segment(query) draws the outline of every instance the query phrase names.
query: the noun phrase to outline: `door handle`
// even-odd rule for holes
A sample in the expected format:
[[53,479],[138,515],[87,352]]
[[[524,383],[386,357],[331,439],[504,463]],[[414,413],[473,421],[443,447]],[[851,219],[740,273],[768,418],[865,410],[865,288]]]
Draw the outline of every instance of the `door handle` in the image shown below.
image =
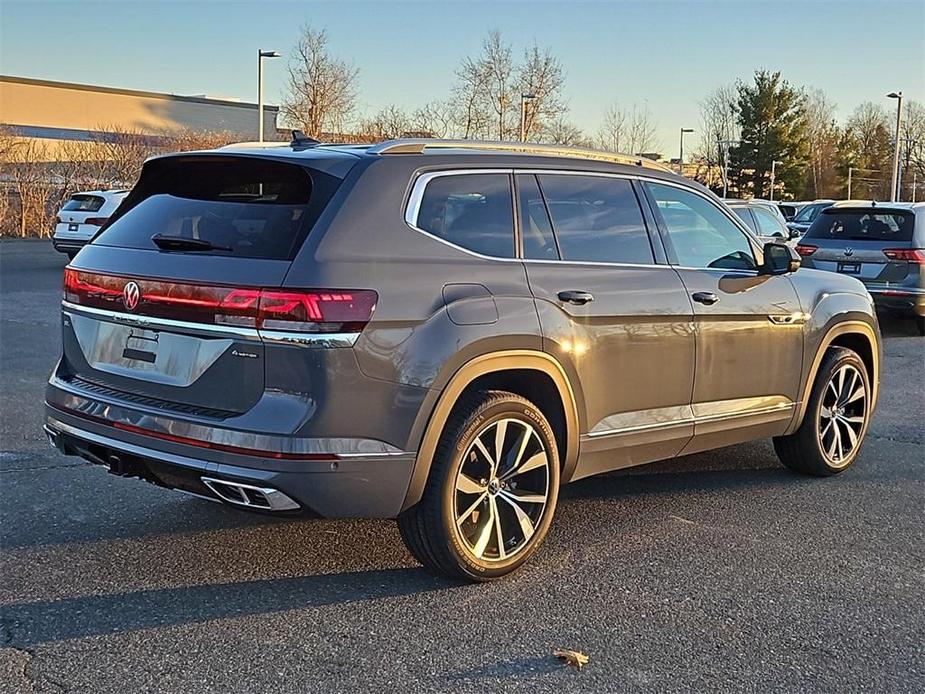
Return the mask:
[[593,301],[594,298],[592,294],[586,291],[572,290],[560,291],[557,296],[560,301],[577,305],[583,305]]
[[719,300],[718,296],[714,293],[710,292],[696,292],[692,294],[692,299],[696,302],[709,306],[718,302]]

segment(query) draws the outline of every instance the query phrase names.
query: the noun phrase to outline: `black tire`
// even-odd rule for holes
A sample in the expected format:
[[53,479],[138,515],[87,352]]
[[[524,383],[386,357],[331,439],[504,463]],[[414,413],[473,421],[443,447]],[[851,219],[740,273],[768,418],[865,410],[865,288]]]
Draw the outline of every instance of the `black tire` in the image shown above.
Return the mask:
[[918,333],[921,336],[925,336],[925,317],[921,316],[916,316],[915,320]]
[[[445,426],[437,447],[421,501],[398,518],[399,530],[406,545],[415,558],[433,572],[474,582],[494,580],[515,571],[533,555],[547,534],[556,506],[560,476],[560,467],[555,437],[543,413],[524,397],[504,391],[484,391],[467,397],[457,404]],[[479,478],[479,491],[460,491],[462,470],[492,462],[477,449],[476,439],[497,432],[502,425],[502,451],[518,449],[520,455],[505,460],[521,461],[534,460],[544,452],[546,462],[521,473],[502,469],[500,461],[490,480]],[[471,547],[467,533],[482,538],[481,526],[494,538],[494,548],[482,543],[480,557],[476,553],[479,542]],[[545,479],[545,505],[533,502],[515,504],[507,500],[537,496]],[[534,515],[525,526],[521,519],[525,510]],[[470,512],[456,514],[461,501]],[[518,490],[515,480],[529,476]],[[489,530],[498,513],[497,530]],[[489,444],[487,452],[494,455],[494,444]],[[485,523],[480,525],[477,520],[482,512]],[[476,508],[475,504],[484,496],[485,500]],[[504,447],[505,440],[513,445]],[[492,550],[497,556],[487,556]]]
[[76,256],[78,252],[79,251],[66,251],[65,253],[69,261],[73,261]]
[[[865,365],[857,353],[847,348],[837,347],[828,350],[823,359],[815,380],[801,425],[793,434],[774,438],[773,443],[778,457],[785,466],[799,473],[816,476],[830,476],[843,472],[855,461],[861,448],[870,420],[871,389]],[[857,400],[851,403],[834,406],[847,400],[838,391],[837,384],[831,383],[846,366],[848,374],[856,373],[863,387],[863,401]],[[856,437],[855,443],[840,456],[832,456],[829,451],[837,451],[841,448],[843,435],[846,446],[851,443],[851,435]],[[856,430],[848,420],[864,416]],[[829,413],[840,409],[843,413],[830,418]],[[858,414],[862,401],[863,415]],[[839,442],[834,442],[837,434]]]

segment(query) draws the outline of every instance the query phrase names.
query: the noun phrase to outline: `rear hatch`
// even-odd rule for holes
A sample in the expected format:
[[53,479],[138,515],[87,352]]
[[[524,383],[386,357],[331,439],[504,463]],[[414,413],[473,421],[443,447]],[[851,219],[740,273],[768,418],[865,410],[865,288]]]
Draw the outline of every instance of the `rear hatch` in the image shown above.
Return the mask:
[[907,210],[876,206],[855,208],[831,207],[823,211],[813,223],[801,240],[797,251],[809,260],[806,264],[816,268],[854,276],[871,285],[901,283],[906,279],[912,267],[910,254],[913,249],[914,212]]
[[327,329],[319,320],[325,299],[300,290],[281,290],[293,258],[339,186],[346,172],[254,157],[215,154],[165,157],[147,162],[135,189],[109,223],[66,271],[63,311],[64,355],[57,377],[107,397],[203,417],[225,417],[243,413],[254,405],[264,392],[264,343],[258,330],[268,326],[284,330]]
[[59,236],[88,239],[94,235],[107,220],[101,213],[106,201],[102,195],[87,193],[80,193],[72,196],[58,213],[55,233]]

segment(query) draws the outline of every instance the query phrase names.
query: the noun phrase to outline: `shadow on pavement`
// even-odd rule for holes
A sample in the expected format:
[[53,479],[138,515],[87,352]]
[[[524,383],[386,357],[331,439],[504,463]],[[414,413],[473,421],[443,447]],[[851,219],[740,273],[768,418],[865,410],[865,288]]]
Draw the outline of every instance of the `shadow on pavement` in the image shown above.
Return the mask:
[[433,576],[418,568],[393,569],[306,576],[291,578],[184,587],[84,597],[6,606],[0,612],[0,618],[6,631],[7,646],[25,648],[51,642],[94,636],[109,635],[150,628],[179,626],[212,620],[341,604],[414,594],[449,588],[460,584]]

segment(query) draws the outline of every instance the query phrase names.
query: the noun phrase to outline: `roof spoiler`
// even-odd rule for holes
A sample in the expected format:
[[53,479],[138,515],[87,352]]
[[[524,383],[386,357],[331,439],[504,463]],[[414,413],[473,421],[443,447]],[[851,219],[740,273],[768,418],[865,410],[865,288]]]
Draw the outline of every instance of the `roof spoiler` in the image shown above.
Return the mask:
[[645,157],[570,146],[512,142],[418,138],[404,138],[385,141],[366,149],[368,153],[381,155],[404,154],[421,154],[426,150],[449,149],[461,149],[520,153],[594,160],[627,165],[632,165],[669,172],[669,168]]

